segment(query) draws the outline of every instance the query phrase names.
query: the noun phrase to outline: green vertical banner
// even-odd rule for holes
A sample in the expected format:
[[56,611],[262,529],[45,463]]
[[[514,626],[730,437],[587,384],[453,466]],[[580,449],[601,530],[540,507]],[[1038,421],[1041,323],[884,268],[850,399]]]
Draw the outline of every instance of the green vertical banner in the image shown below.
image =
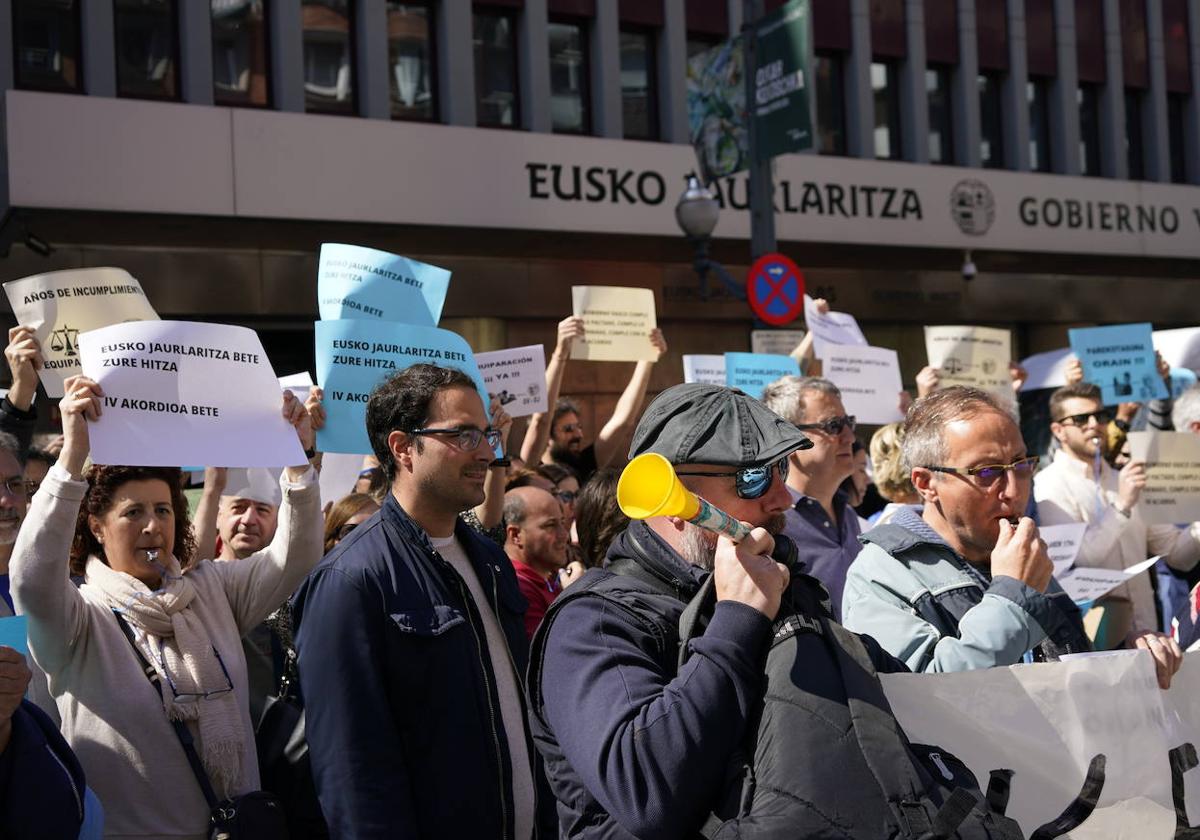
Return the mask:
[[781,154],[807,150],[813,147],[813,134],[810,115],[808,83],[811,78],[810,19],[810,0],[791,0],[777,11],[761,19],[756,25],[757,45],[757,59],[754,80],[755,100],[752,111],[756,122],[757,154],[760,159],[769,159]]

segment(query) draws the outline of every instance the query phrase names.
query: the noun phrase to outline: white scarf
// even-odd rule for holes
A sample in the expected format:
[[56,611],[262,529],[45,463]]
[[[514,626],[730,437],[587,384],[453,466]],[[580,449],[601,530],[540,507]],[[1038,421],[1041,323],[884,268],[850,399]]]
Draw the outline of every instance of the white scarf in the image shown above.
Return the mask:
[[138,641],[139,649],[159,675],[164,708],[170,720],[196,720],[199,732],[198,751],[218,798],[229,796],[242,776],[243,734],[236,693],[230,690],[213,696],[176,701],[175,692],[184,695],[218,691],[231,685],[218,660],[207,630],[191,606],[197,592],[190,580],[182,574],[178,561],[172,556],[167,558],[160,588],[153,591],[133,576],[115,570],[93,555],[86,564],[85,581],[101,591],[110,607],[117,609],[128,623],[144,631]]

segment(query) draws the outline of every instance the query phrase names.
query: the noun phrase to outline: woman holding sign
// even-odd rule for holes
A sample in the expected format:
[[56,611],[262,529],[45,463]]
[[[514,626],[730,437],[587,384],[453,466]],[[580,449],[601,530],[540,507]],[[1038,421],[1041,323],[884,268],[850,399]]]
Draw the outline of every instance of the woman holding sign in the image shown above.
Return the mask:
[[[31,653],[47,673],[61,714],[63,734],[74,748],[106,810],[106,828],[111,834],[188,838],[208,837],[211,807],[202,786],[207,779],[217,800],[243,796],[260,786],[254,738],[248,707],[246,665],[240,640],[291,594],[320,557],[322,520],[316,476],[307,464],[285,470],[277,534],[270,545],[245,560],[226,564],[198,558],[177,468],[85,465],[89,450],[89,422],[100,418],[101,388],[88,378],[67,379],[62,407],[64,448],[32,502],[12,559],[12,590],[21,612],[28,616]],[[283,413],[296,429],[306,450],[312,446],[311,426],[303,406],[285,390]],[[190,741],[199,765],[194,772],[183,743]],[[84,581],[78,588],[68,578],[68,567]]]

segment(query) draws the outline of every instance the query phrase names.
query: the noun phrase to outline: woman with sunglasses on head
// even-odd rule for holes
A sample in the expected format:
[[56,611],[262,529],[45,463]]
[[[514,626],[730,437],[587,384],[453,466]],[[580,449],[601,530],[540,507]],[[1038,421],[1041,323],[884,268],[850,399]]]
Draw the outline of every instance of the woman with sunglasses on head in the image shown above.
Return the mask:
[[[321,516],[315,474],[308,464],[286,468],[277,534],[268,547],[238,563],[217,563],[195,556],[196,547],[177,468],[85,465],[89,451],[88,423],[101,416],[101,388],[89,378],[68,378],[61,408],[65,438],[62,452],[34,498],[13,554],[13,590],[20,612],[28,616],[30,652],[49,677],[62,719],[62,732],[78,756],[105,809],[107,831],[113,835],[207,838],[211,808],[179,738],[189,736],[218,801],[259,789],[259,778],[241,637],[280,606],[319,559]],[[313,436],[305,408],[285,391],[282,411],[308,450]],[[77,588],[68,578],[68,568],[84,582]]]
[[372,496],[360,493],[351,493],[334,504],[325,520],[324,543],[324,552],[327,553],[343,539],[349,536],[356,527],[367,520],[380,509],[380,505]]

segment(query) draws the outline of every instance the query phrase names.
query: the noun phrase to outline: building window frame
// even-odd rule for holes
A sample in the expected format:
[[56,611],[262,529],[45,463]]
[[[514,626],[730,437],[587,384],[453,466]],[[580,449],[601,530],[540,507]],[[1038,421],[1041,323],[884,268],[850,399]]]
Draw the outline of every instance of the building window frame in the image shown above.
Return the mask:
[[27,11],[20,0],[13,0],[12,4],[13,84],[16,89],[69,93],[84,93],[86,81],[84,76],[82,16],[81,11],[83,0],[75,0],[72,5],[71,17],[75,38],[75,82],[58,84],[52,82],[40,83],[22,77],[22,68],[21,55],[23,49],[28,50],[33,48],[27,46],[23,47],[21,40],[21,27],[24,22],[23,15]]
[[[902,160],[902,120],[900,98],[900,62],[890,58],[874,58],[870,66],[870,74],[873,103],[873,149],[875,158],[885,160]],[[881,110],[888,133],[886,154],[881,154],[880,122]],[[882,77],[882,85],[878,82]]]
[[593,133],[591,86],[592,76],[592,61],[590,21],[583,18],[554,15],[548,19],[548,29],[553,26],[574,27],[578,30],[578,41],[581,53],[581,60],[580,64],[582,77],[579,88],[580,92],[581,124],[579,129],[566,129],[557,127],[554,123],[553,107],[554,91],[553,83],[554,73],[552,55],[550,71],[551,95],[551,129],[553,133],[580,136],[587,136]]
[[1051,81],[1050,77],[1030,75],[1027,79],[1026,90],[1026,105],[1029,111],[1029,150],[1031,171],[1047,173],[1053,170],[1050,122],[1050,99]]
[[622,118],[622,134],[625,139],[649,141],[660,141],[662,134],[661,120],[659,112],[659,79],[658,32],[654,28],[622,25],[619,31],[621,66],[620,73],[624,76],[625,41],[627,37],[640,39],[645,45],[644,53],[646,57],[644,70],[646,78],[645,110],[647,119],[647,130],[645,134],[631,134],[625,118],[627,111],[626,87],[623,78],[621,84]]
[[[332,116],[358,116],[359,81],[357,77],[356,4],[355,0],[345,0],[347,28],[347,62],[350,93],[345,103],[334,100],[334,104],[310,97],[308,74],[307,34],[309,30],[302,29],[302,58],[304,69],[305,113]],[[301,15],[303,15],[305,0],[301,0]]]
[[[427,34],[425,47],[427,52],[430,105],[428,115],[415,115],[398,113],[398,104],[393,86],[398,84],[395,79],[392,61],[392,39],[388,36],[388,85],[389,113],[392,120],[400,122],[416,122],[435,123],[440,121],[440,95],[438,67],[438,53],[437,4],[431,0],[418,0],[414,2],[405,2],[397,4],[403,6],[420,7],[424,9]],[[385,13],[390,21],[391,8],[385,3]]]
[[[215,38],[215,25],[212,26],[212,58],[214,71],[213,76],[213,104],[223,107],[234,107],[267,110],[273,108],[272,83],[272,54],[270,32],[270,0],[262,0],[262,11],[263,47],[265,95],[263,102],[254,102],[249,96],[244,100],[229,96],[223,98],[218,92],[216,77],[217,55],[217,44]],[[209,8],[211,18],[211,4]]]
[[[930,131],[928,142],[929,162],[938,165],[954,165],[957,159],[954,136],[953,77],[954,69],[952,65],[941,63],[928,63],[925,69],[925,89],[927,105],[929,112],[928,122]],[[936,91],[941,97],[941,118],[936,119],[933,95]],[[935,126],[936,127],[940,154],[935,158],[933,146]],[[931,89],[931,81],[936,83]]]
[[[993,169],[1003,169],[1006,164],[1006,152],[1004,138],[1003,73],[992,70],[981,70],[977,77],[977,88],[980,110],[980,164],[982,168]],[[985,143],[988,150],[988,157],[984,158]],[[987,131],[990,124],[992,131]]]
[[[848,155],[846,121],[846,88],[845,79],[846,53],[839,50],[817,50],[814,55],[814,89],[816,93],[815,107],[818,154],[830,156],[844,156]],[[829,68],[827,93],[821,93],[826,84],[823,79],[825,67]],[[828,100],[832,114],[827,117],[821,103]]]
[[[172,80],[170,92],[160,94],[148,91],[122,90],[122,29],[120,19],[121,14],[127,10],[120,9],[120,0],[114,0],[113,5],[113,33],[115,78],[118,98],[153,101],[181,101],[180,64],[180,0],[166,0],[169,11],[170,24],[168,37],[170,42],[167,52],[170,57]],[[81,39],[84,34],[81,30]]]
[[1101,132],[1100,125],[1100,85],[1092,82],[1079,82],[1076,91],[1076,103],[1080,113],[1079,160],[1080,174],[1089,177],[1099,177],[1102,173],[1100,143]]
[[[484,6],[472,8],[472,32],[475,86],[476,122],[477,127],[517,130],[522,129],[522,112],[519,45],[518,16],[515,11],[500,7]],[[483,43],[476,40],[478,21],[483,17],[503,19],[508,22],[511,46],[511,59],[509,66],[512,82],[511,121],[507,123],[500,121],[483,121],[480,116],[486,103],[481,98],[482,82],[485,70],[480,65],[480,60],[485,48],[477,45]]]
[[[1190,183],[1188,178],[1186,114],[1188,95],[1181,92],[1169,91],[1167,95],[1167,113],[1169,181],[1173,183],[1182,184]],[[1192,96],[1198,95],[1194,90]]]

